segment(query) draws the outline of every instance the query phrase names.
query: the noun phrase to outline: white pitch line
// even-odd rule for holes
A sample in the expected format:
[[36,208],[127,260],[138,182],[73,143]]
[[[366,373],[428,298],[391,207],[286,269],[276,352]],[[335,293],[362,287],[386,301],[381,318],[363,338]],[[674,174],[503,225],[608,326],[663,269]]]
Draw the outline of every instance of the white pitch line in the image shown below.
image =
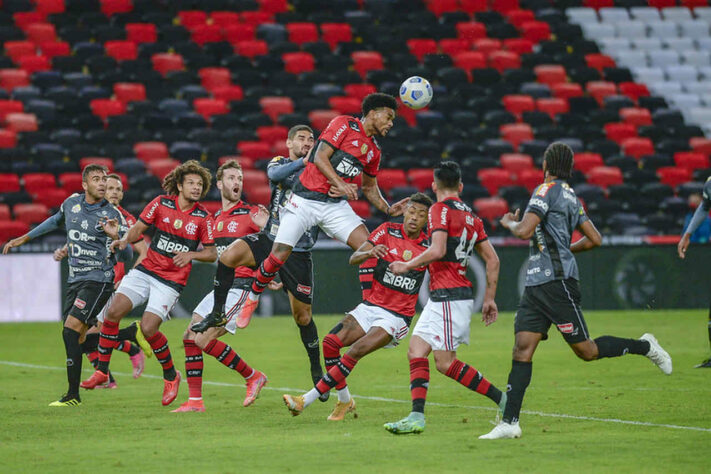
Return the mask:
[[[550,413],[537,411],[521,410],[523,414],[545,417],[620,424],[652,427],[682,430],[708,432],[711,433],[711,428],[670,424],[655,423],[611,418],[603,418],[566,414]],[[0,364],[10,366],[35,369],[65,371],[65,367],[59,367],[39,365],[10,361],[0,361]],[[434,402],[427,402],[429,406],[475,410],[496,411],[497,409],[492,407],[474,406],[438,403]],[[373,396],[352,395],[355,398],[393,403],[410,404],[411,400],[404,400]],[[231,383],[208,381],[203,380],[203,384],[207,385],[231,387],[242,387],[245,385]],[[264,387],[263,390],[268,390],[286,392],[299,392],[304,389],[300,389],[287,387]],[[152,379],[162,379],[162,377],[148,374],[144,374],[140,376]],[[132,374],[114,371],[113,373],[122,376],[132,376]],[[85,369],[84,372],[93,372],[93,369]]]

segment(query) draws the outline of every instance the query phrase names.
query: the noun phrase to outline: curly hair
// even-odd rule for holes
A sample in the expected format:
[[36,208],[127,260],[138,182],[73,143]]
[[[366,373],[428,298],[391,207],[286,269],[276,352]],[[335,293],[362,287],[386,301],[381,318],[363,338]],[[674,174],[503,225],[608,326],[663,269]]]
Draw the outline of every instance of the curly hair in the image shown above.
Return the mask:
[[179,193],[178,185],[184,183],[185,176],[191,174],[199,175],[202,179],[203,187],[200,199],[204,199],[210,189],[212,178],[210,171],[206,168],[202,166],[195,160],[189,160],[175,168],[167,175],[165,177],[162,184],[162,188],[170,195],[178,195]]
[[574,152],[567,144],[560,142],[554,142],[548,146],[544,153],[544,159],[546,162],[546,168],[549,173],[554,176],[561,179],[567,179],[571,177],[574,161]]

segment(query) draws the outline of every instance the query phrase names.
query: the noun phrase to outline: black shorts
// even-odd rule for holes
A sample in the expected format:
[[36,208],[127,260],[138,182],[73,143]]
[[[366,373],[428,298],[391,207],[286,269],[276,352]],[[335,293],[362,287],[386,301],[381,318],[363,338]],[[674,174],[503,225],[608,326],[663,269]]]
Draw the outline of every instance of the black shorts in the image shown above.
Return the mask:
[[[311,305],[313,300],[313,265],[311,252],[293,252],[279,271],[280,278],[284,286],[284,290],[291,294],[298,300],[306,304]],[[247,243],[251,250],[256,262],[262,262],[269,256],[274,242],[264,233],[257,233],[240,238]]]
[[578,281],[570,278],[566,280],[557,280],[536,286],[526,287],[515,316],[514,328],[516,333],[523,331],[534,332],[543,334],[543,340],[547,339],[550,326],[554,323],[568,344],[583,342],[589,338],[588,330],[580,306],[580,291]]
[[81,281],[68,284],[63,311],[63,321],[70,315],[90,326],[94,326],[97,322],[96,317],[106,304],[114,290],[112,282],[101,283],[92,281]]

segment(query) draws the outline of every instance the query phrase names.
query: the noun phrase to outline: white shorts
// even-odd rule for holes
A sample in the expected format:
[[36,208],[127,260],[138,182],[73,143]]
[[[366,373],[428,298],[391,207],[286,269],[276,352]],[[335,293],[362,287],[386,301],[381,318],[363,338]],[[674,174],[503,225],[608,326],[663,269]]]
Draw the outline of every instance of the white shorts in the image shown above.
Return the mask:
[[289,196],[280,210],[280,224],[274,241],[294,247],[304,233],[313,226],[318,225],[327,235],[346,244],[352,231],[362,224],[362,220],[353,210],[346,200],[335,202],[324,202],[303,198],[290,191]]
[[[224,328],[233,335],[236,331],[236,315],[237,311],[246,298],[249,292],[241,289],[233,288],[229,290],[225,306],[226,310],[226,314],[230,319]],[[214,303],[214,291],[211,291],[205,296],[193,311],[193,313],[203,318],[204,318],[211,313]]]
[[122,280],[116,292],[125,295],[131,302],[134,308],[142,304],[147,301],[145,312],[149,312],[157,315],[164,321],[170,319],[168,315],[179,298],[179,292],[151,276],[133,268]]
[[434,302],[430,299],[425,306],[413,331],[413,336],[418,336],[430,345],[432,350],[455,351],[459,345],[469,343],[470,323],[474,308],[474,301],[470,299],[466,300],[461,300]]
[[354,317],[366,334],[372,327],[379,327],[385,330],[388,334],[392,336],[392,342],[383,347],[390,348],[397,346],[401,340],[405,338],[409,332],[409,328],[404,319],[396,316],[382,308],[361,303],[351,311],[347,313]]
[[115,293],[112,293],[104,306],[96,317],[98,322],[103,323],[107,312],[113,301]]

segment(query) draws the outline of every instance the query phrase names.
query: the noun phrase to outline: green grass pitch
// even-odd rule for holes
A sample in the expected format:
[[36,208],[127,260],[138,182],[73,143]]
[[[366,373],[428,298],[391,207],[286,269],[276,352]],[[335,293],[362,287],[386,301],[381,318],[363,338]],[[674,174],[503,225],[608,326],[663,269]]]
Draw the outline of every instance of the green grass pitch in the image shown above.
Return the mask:
[[[578,360],[555,332],[539,347],[521,421],[524,436],[518,440],[483,441],[476,438],[491,429],[495,414],[493,403],[436,372],[432,363],[425,432],[418,436],[393,436],[382,428],[384,422],[397,420],[409,413],[407,342],[395,349],[378,351],[359,362],[348,381],[358,405],[358,416],[339,423],[325,421],[336,400],[316,402],[299,417],[291,417],[280,399],[283,392],[298,394],[309,388],[308,361],[291,318],[255,319],[248,329],[224,338],[249,364],[267,373],[270,381],[253,407],[243,408],[243,379],[206,355],[204,378],[205,413],[169,413],[188,397],[185,383],[172,407],[161,407],[160,367],[154,358],[147,360],[146,375],[135,381],[131,376],[128,356],[115,352],[112,365],[120,387],[116,390],[83,391],[79,408],[47,408],[66,388],[60,324],[5,324],[0,326],[0,472],[485,472],[708,472],[711,437],[711,370],[692,367],[708,355],[705,311],[669,311],[588,312],[586,316],[593,337],[609,334],[634,338],[651,331],[674,358],[674,375],[666,377],[645,357],[631,356],[588,363]],[[476,367],[497,386],[505,388],[513,344],[512,314],[508,313],[488,329],[476,317],[472,324],[471,345],[462,347],[458,358]],[[187,320],[173,320],[163,326],[178,368],[184,370],[181,336]],[[316,316],[321,336],[338,321],[339,316]]]

